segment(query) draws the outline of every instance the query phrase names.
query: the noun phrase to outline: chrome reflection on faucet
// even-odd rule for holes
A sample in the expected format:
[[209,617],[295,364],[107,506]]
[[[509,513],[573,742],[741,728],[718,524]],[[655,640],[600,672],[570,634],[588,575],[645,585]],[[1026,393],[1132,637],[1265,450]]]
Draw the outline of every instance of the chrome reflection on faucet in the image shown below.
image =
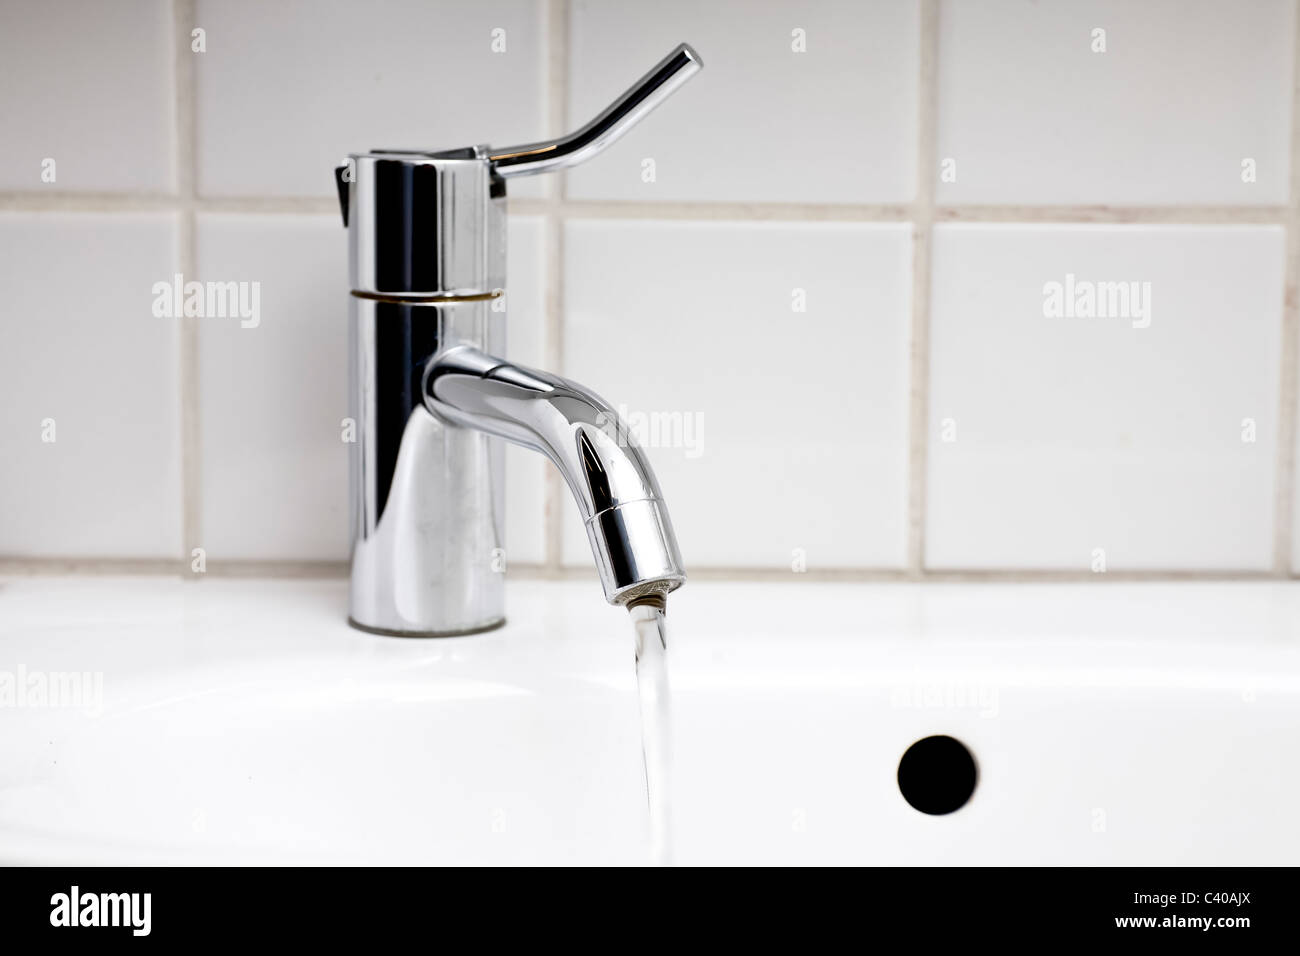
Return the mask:
[[661,603],[686,578],[666,507],[649,463],[609,404],[582,386],[548,373],[512,364],[501,357],[505,351],[506,179],[573,166],[604,150],[702,67],[699,55],[683,43],[588,125],[560,140],[507,148],[472,147],[436,152],[385,150],[350,155],[335,175],[349,241],[350,307],[350,415],[358,426],[350,457],[352,553],[349,621],[363,630],[413,636],[467,634],[504,624],[504,484],[502,439],[538,450],[558,466],[580,509],[606,598],[612,604]]

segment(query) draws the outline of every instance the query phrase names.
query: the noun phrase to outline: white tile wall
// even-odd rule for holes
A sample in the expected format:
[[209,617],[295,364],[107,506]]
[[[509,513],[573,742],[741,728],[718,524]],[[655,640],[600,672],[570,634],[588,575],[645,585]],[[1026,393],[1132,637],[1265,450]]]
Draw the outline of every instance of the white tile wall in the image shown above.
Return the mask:
[[[658,474],[688,566],[790,567],[801,552],[807,568],[896,567],[903,564],[907,458],[907,366],[910,230],[902,224],[698,223],[574,221],[565,230],[565,374],[589,385],[619,408],[624,404]],[[568,503],[564,525],[565,563],[589,565],[588,544],[575,508]]]
[[[1215,0],[1093,0],[1087,3],[1040,3],[1029,0],[943,0],[939,36],[938,156],[956,176],[939,180],[938,198],[948,202],[1095,203],[1286,203],[1289,179],[1291,87],[1295,5],[1291,0],[1260,0],[1248,6]],[[1254,161],[1255,182],[1243,182],[1244,160]]]
[[200,217],[198,224],[198,279],[209,282],[254,281],[260,283],[260,321],[254,328],[235,318],[200,319],[201,529],[199,543],[211,564],[240,559],[346,559],[348,552],[348,445],[342,441],[341,420],[347,416],[347,296],[336,278],[346,274],[346,238],[338,216],[242,216],[215,214]]
[[[706,69],[640,128],[562,183],[541,177],[511,184],[510,357],[586,381],[619,406],[689,425],[700,446],[651,448],[691,568],[863,570],[922,575],[960,570],[1090,572],[1099,547],[1110,570],[1272,572],[1289,539],[1300,570],[1300,501],[1291,435],[1300,431],[1294,330],[1300,200],[1291,194],[1297,1],[875,2],[496,0],[482,2],[177,0],[0,2],[0,369],[6,389],[0,407],[0,501],[0,558],[178,558],[202,544],[213,568],[251,561],[339,561],[346,556],[344,253],[329,171],[345,152],[385,145],[423,147],[522,143],[581,124],[680,40],[698,48]],[[508,556],[513,565],[591,566],[571,505],[536,454],[508,452]],[[177,271],[263,283],[260,328],[153,319],[151,285]],[[1152,282],[1153,323],[1044,317],[1043,283],[1077,279]],[[193,27],[205,30],[206,52],[177,49]],[[43,418],[56,419],[57,443],[39,442]],[[43,158],[57,160],[57,181],[40,182]],[[792,310],[792,290],[805,289],[807,312]]]
[[81,214],[22,213],[0,215],[0,288],[4,296],[0,376],[5,401],[0,402],[0,502],[0,555],[89,558],[117,556],[135,558],[177,557],[180,551],[180,443],[176,362],[178,320],[153,315],[153,284],[169,280],[174,270],[175,222],[170,214],[133,214],[111,217]]
[[[171,4],[163,0],[60,0],[56,4],[39,0],[0,0],[0,189],[81,191],[133,189],[163,191],[173,186],[173,128]],[[46,159],[53,159],[53,181],[43,177]]]
[[[935,568],[1062,568],[1088,571],[1101,548],[1107,570],[1166,568],[1265,569],[1271,565],[1283,273],[1283,233],[1275,227],[1155,227],[948,225],[935,230],[931,338],[930,460],[926,565]],[[1144,308],[1095,308],[1088,318],[1086,296],[1097,282],[1142,282]],[[1066,285],[1074,277],[1076,316],[1051,312],[1047,283]]]
[[[913,196],[918,62],[918,6],[915,0],[880,0],[869,5],[851,0],[822,0],[798,5],[744,0],[659,0],[652,4],[619,4],[574,0],[571,13],[569,118],[574,124],[586,121],[680,42],[687,41],[700,53],[706,67],[689,88],[593,163],[569,174],[568,195],[583,199],[779,201],[829,203],[906,201]],[[643,163],[654,161],[654,181],[645,181]]]
[[[544,23],[539,0],[492,0],[454,5],[416,0],[280,0],[272,5],[253,0],[198,0],[197,21],[207,32],[207,51],[196,58],[199,189],[203,195],[334,196],[333,169],[347,153],[377,148],[452,148],[488,143],[500,146],[538,140],[545,134]],[[493,52],[494,34],[504,30],[504,51]],[[538,187],[522,182],[514,191],[522,196]]]

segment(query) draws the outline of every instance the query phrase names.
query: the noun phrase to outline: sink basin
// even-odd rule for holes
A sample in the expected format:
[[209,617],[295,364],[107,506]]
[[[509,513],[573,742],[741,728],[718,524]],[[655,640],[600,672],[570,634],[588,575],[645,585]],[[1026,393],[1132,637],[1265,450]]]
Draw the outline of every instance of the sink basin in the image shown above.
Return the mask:
[[[1300,586],[1288,583],[918,584],[692,582],[671,600],[669,664],[674,706],[673,842],[678,863],[1085,864],[1250,865],[1291,863],[1300,857],[1300,764]],[[649,842],[630,629],[625,612],[604,605],[593,581],[511,580],[507,627],[471,637],[426,640],[376,637],[346,627],[343,581],[13,577],[0,581],[0,682],[7,673],[9,697],[0,696],[0,851],[2,863],[645,863]],[[964,742],[978,765],[978,784],[966,805],[947,815],[921,814],[899,793],[898,760],[914,741],[938,733]],[[56,675],[89,674],[75,695]]]

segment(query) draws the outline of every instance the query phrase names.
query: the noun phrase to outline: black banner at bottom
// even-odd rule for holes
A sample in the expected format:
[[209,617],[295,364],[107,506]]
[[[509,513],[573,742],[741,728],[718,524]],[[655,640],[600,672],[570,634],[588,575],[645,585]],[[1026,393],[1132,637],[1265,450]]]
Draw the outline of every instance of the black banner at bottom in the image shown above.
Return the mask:
[[580,872],[539,881],[531,875],[430,869],[126,868],[35,868],[0,870],[0,928],[7,947],[20,942],[149,945],[148,941],[222,943],[291,941],[336,946],[352,939],[369,944],[475,933],[496,944],[513,930],[540,945],[580,937],[586,929],[614,930],[610,942],[736,943],[751,938],[768,944],[894,941],[928,947],[935,942],[1074,941],[1130,941],[1136,945],[1237,947],[1300,940],[1300,879],[1294,869],[1111,868],[1083,869],[844,869],[776,874],[737,869],[724,877],[683,871],[644,874],[630,871],[589,881]]

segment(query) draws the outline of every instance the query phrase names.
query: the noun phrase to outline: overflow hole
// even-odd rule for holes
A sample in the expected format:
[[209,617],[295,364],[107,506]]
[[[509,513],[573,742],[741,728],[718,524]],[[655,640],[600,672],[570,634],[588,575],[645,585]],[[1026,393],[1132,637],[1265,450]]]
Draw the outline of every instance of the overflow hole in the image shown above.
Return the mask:
[[976,786],[977,774],[975,761],[970,751],[963,743],[948,735],[934,735],[916,741],[903,754],[898,767],[897,777],[899,789],[908,803],[920,812],[933,815],[948,814],[960,808],[969,800]]

